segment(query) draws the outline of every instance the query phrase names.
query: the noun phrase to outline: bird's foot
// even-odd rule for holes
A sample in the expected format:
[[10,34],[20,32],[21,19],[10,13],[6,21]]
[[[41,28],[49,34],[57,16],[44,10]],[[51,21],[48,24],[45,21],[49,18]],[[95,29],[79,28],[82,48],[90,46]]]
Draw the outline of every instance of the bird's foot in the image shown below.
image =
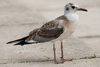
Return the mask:
[[55,64],[62,64],[63,62],[54,61]]
[[74,59],[65,59],[61,57],[62,63],[64,63],[66,61],[72,61]]

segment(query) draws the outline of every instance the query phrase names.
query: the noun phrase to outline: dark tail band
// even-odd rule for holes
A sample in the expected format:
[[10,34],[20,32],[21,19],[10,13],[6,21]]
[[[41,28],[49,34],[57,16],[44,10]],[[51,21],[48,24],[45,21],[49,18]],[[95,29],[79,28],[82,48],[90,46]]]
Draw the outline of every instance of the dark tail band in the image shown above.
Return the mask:
[[28,36],[15,40],[8,42],[6,43],[8,44],[16,42],[22,41],[28,38]]
[[8,42],[6,43],[8,44],[18,42],[20,42],[15,44],[16,45],[21,44],[19,45],[24,45],[25,41],[28,37],[27,35],[26,37],[25,37],[15,40]]
[[28,43],[24,41],[30,36],[28,36],[15,40],[8,42],[6,43],[8,44],[17,42],[17,43],[13,45],[21,45],[22,46],[26,44],[32,44],[37,43],[39,42]]

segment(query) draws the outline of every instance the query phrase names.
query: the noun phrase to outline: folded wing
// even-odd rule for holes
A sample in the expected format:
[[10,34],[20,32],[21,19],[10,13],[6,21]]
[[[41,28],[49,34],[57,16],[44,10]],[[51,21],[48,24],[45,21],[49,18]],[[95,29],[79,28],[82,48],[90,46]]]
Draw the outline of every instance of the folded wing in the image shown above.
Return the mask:
[[26,40],[28,42],[35,42],[33,41],[41,42],[45,42],[53,40],[57,38],[62,34],[64,29],[63,30],[63,26],[60,26],[59,28],[59,23],[54,21],[51,21],[47,23],[42,26],[42,27],[31,32],[29,36]]

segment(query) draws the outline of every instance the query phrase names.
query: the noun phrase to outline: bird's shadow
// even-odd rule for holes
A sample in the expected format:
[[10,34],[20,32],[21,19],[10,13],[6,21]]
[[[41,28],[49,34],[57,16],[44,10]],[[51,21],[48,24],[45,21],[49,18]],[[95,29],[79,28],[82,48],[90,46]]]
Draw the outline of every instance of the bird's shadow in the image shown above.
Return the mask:
[[46,62],[53,62],[55,60],[53,59],[48,59],[40,58],[42,59],[36,58],[32,58],[34,59],[30,58],[24,59],[25,58],[21,59],[17,59],[15,60],[19,63],[33,63]]
[[24,59],[26,60],[21,60],[16,63],[51,63],[49,62],[53,63],[54,62],[53,59],[49,60],[30,60],[32,59],[28,60],[30,59]]

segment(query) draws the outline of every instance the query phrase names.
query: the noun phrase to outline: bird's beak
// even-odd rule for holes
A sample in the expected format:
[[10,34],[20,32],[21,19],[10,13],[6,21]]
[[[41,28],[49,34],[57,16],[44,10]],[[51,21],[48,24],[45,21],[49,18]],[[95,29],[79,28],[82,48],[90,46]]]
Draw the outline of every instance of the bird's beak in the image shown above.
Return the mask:
[[77,8],[79,12],[80,11],[86,11],[87,12],[89,10],[82,8]]

